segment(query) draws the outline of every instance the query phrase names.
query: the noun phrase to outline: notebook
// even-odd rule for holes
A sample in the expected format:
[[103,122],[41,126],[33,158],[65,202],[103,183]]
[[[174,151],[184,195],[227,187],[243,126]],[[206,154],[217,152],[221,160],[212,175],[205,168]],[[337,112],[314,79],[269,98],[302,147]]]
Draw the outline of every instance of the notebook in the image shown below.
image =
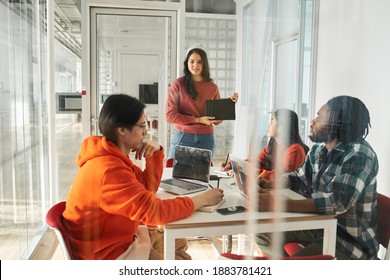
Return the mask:
[[239,191],[243,196],[247,198],[248,196],[248,189],[246,177],[246,168],[247,162],[244,160],[235,156],[231,155],[230,158],[233,172],[234,172],[235,181]]
[[198,148],[176,145],[175,150],[172,171],[172,178],[161,181],[160,188],[171,193],[181,195],[202,191],[207,189],[209,185],[210,171],[211,159],[212,153],[210,150]]
[[224,98],[226,99],[207,100],[206,103],[206,115],[215,117],[215,120],[235,120],[235,102],[233,101],[229,98]]
[[196,211],[209,212],[213,212],[217,209],[226,201],[224,197],[220,202],[214,205],[206,206],[200,208]]

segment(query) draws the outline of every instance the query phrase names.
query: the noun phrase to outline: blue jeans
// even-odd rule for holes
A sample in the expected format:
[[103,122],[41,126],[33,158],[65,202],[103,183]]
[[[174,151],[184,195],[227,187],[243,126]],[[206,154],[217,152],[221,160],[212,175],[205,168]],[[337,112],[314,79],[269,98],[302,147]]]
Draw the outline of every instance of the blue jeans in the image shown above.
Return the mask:
[[212,155],[213,157],[215,147],[215,143],[214,134],[191,134],[183,132],[180,131],[174,128],[172,128],[171,140],[170,145],[170,149],[168,154],[168,158],[174,158],[174,154],[175,146],[177,145],[193,147],[211,150],[212,151]]

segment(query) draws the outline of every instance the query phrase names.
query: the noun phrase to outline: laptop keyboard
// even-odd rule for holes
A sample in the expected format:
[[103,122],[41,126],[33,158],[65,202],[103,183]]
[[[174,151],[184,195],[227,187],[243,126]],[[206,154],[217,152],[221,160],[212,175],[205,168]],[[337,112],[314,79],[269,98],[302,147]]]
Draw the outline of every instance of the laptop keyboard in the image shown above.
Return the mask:
[[200,185],[185,181],[181,180],[173,179],[166,179],[168,180],[164,180],[163,182],[170,185],[173,185],[180,188],[191,191],[192,190],[194,190],[206,188],[205,186]]

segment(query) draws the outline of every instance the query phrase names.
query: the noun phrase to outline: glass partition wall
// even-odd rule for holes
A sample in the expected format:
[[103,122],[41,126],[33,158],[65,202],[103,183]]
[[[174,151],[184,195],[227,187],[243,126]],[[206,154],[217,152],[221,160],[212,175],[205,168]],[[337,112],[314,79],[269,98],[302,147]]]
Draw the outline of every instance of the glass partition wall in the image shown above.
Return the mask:
[[[53,47],[55,54],[55,92],[48,94],[47,89],[47,12],[46,1],[30,1],[23,3],[12,1],[0,1],[0,62],[0,139],[1,143],[0,154],[1,165],[0,170],[0,259],[28,259],[46,228],[44,217],[55,191],[58,199],[66,199],[67,191],[76,172],[75,160],[82,140],[79,114],[56,114],[51,117],[48,108],[50,95],[59,92],[81,92],[80,71],[80,57],[57,41]],[[275,64],[283,65],[281,58],[292,59],[294,53],[299,55],[295,62],[297,66],[289,75],[296,78],[288,90],[294,109],[300,112],[303,130],[308,128],[304,117],[309,115],[311,90],[312,62],[313,21],[315,0],[289,0],[290,5],[280,5],[281,1],[246,1],[243,17],[237,20],[232,3],[229,7],[229,12],[221,11],[218,16],[202,13],[205,8],[209,12],[209,1],[195,2],[188,1],[189,5],[185,18],[185,29],[184,48],[196,43],[202,43],[208,50],[213,75],[223,97],[229,96],[235,89],[240,93],[241,108],[237,108],[237,119],[234,123],[226,122],[216,130],[218,156],[224,157],[234,143],[233,152],[237,145],[245,148],[250,146],[244,141],[260,143],[252,139],[260,139],[265,134],[270,112],[280,102],[284,101],[284,90],[275,87],[275,79],[283,77],[283,73],[275,76]],[[118,66],[108,48],[102,46],[98,53],[102,78],[98,84],[100,95],[98,100],[122,87],[125,76],[117,77]],[[48,122],[50,118],[55,119],[55,139],[57,143],[53,161],[58,170],[58,182],[50,186],[49,162],[50,154]],[[237,61],[236,42],[238,20],[243,22],[242,61]],[[288,47],[286,52],[277,50],[277,43],[295,35],[294,48]],[[173,76],[171,63],[168,58],[165,70],[167,83],[160,90],[164,92]],[[242,72],[241,87],[236,89],[236,82],[234,75],[238,71]],[[128,55],[127,46],[123,43],[122,52],[116,53],[126,60]],[[166,52],[159,52],[160,57],[171,57]],[[160,136],[169,143],[169,133]],[[143,84],[154,84],[154,80],[139,82]],[[172,24],[168,20],[164,24],[167,28]],[[135,70],[126,67],[126,72]],[[159,106],[158,115],[163,112]],[[249,149],[242,154],[249,155]],[[241,136],[233,139],[233,134]],[[241,71],[235,68],[242,65]]]
[[[313,8],[314,1],[298,0],[285,1],[281,0],[254,0],[245,2],[241,7],[243,16],[242,32],[243,36],[242,55],[242,74],[241,78],[242,90],[242,103],[235,127],[235,134],[241,136],[235,139],[233,153],[244,158],[256,158],[268,142],[267,132],[272,112],[278,109],[285,108],[296,112],[301,123],[300,132],[304,141],[308,142],[307,136],[308,124],[307,120],[309,107],[312,94],[311,89],[313,76],[312,67],[313,29],[311,25],[314,17]],[[257,212],[257,164],[251,161],[255,168],[249,168],[247,180],[250,192],[247,208]],[[271,256],[275,257],[282,255],[282,247],[280,233],[276,231],[272,236]],[[284,203],[278,199],[279,184],[281,180],[276,177],[275,182],[276,201],[274,213],[284,210]],[[275,227],[279,227],[280,220],[276,214],[273,220]],[[277,162],[276,173],[281,174],[283,167]],[[247,223],[248,232],[252,232],[253,224]]]
[[241,83],[242,87],[242,103],[235,129],[237,135],[244,135],[249,130],[246,140],[244,137],[234,143],[234,152],[246,158],[249,154],[257,155],[267,143],[266,135],[271,112],[279,108],[285,108],[293,110],[297,113],[301,122],[300,132],[303,140],[307,143],[308,119],[311,102],[314,60],[313,45],[314,31],[313,26],[314,18],[315,0],[300,0],[280,1],[258,0],[249,2],[242,6],[243,11],[242,71]]
[[2,23],[0,27],[1,38],[0,45],[0,87],[0,129],[1,133],[0,158],[1,163],[0,172],[0,224],[2,236],[0,246],[0,258],[17,259],[27,257],[40,232],[45,229],[44,218],[46,207],[45,203],[48,196],[48,179],[45,174],[45,170],[48,170],[48,142],[46,141],[48,132],[48,117],[46,108],[45,69],[45,25],[45,5],[31,5],[8,2],[7,4],[0,2],[0,16]]
[[[47,84],[47,14],[46,1],[5,1],[0,1],[0,145],[0,259],[28,259],[45,231],[47,227],[45,221],[46,212],[51,202],[53,190],[50,186],[49,161],[49,118]],[[56,139],[62,143],[57,145],[58,150],[53,153],[59,157],[51,160],[58,165],[60,178],[55,191],[58,195],[58,199],[64,199],[75,170],[75,158],[80,144],[81,130],[71,125],[78,123],[78,116],[74,115],[65,114],[54,116],[56,124]],[[75,91],[80,90],[80,58],[66,49],[57,42],[55,46],[55,67],[56,91]],[[73,136],[58,140],[68,127],[74,132]],[[69,146],[77,146],[76,150]]]
[[[97,135],[100,133],[97,126],[99,114],[104,101],[110,94],[121,93],[140,99],[146,106],[145,111],[147,116],[148,132],[150,139],[157,141],[165,147],[168,147],[167,125],[164,116],[165,101],[171,78],[176,72],[177,17],[176,11],[130,9],[128,8],[99,8],[91,9],[91,70],[91,102],[90,106],[91,116],[91,134]],[[135,161],[140,167],[144,167],[144,160]],[[134,161],[134,152],[129,155]]]

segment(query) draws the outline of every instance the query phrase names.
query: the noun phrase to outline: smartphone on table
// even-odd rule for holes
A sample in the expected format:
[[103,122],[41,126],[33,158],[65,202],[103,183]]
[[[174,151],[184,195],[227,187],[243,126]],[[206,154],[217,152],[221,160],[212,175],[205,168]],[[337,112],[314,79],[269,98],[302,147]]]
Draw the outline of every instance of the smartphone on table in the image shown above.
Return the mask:
[[231,206],[233,207],[229,207],[217,209],[217,212],[223,215],[229,215],[233,214],[240,213],[247,211],[247,209],[245,207],[241,206]]

